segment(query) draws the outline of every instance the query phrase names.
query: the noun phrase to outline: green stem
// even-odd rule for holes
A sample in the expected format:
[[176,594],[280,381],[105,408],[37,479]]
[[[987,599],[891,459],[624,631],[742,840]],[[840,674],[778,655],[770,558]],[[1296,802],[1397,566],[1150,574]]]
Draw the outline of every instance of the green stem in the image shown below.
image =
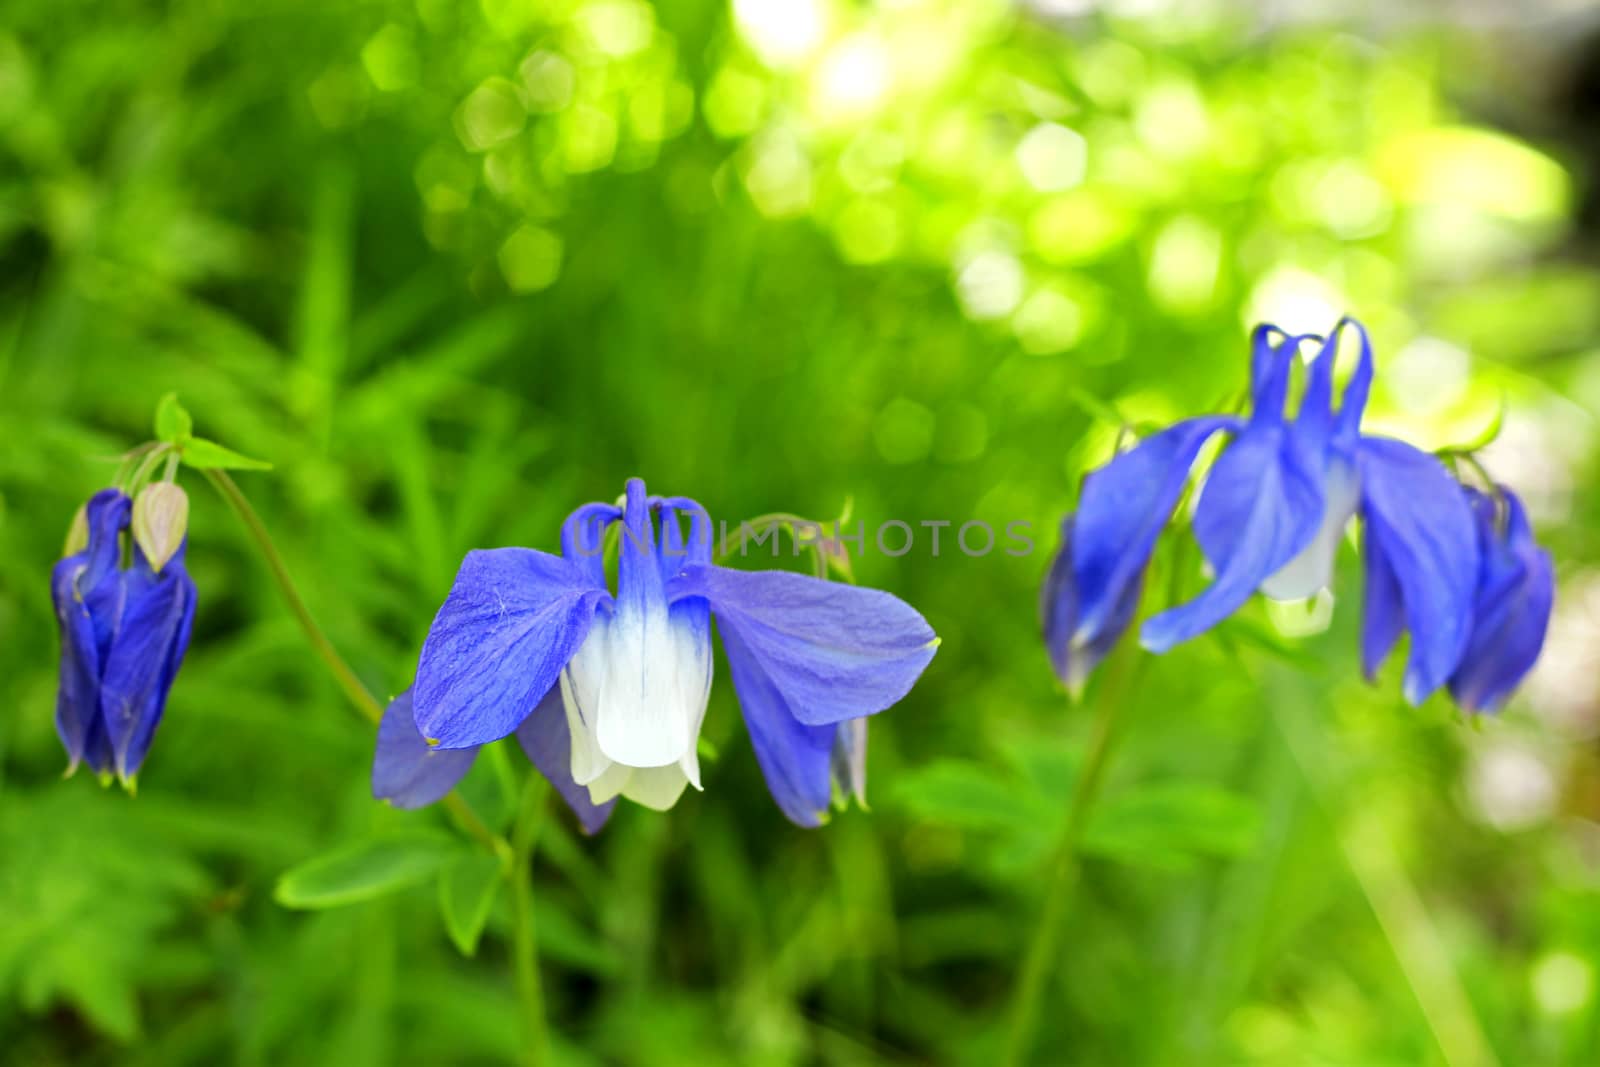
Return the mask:
[[1419,891],[1407,875],[1393,843],[1378,823],[1357,823],[1335,802],[1336,776],[1329,754],[1338,750],[1313,717],[1291,712],[1291,702],[1273,700],[1274,716],[1294,762],[1332,826],[1347,865],[1367,901],[1413,993],[1447,1067],[1499,1067],[1500,1062],[1484,1030],[1452,960],[1451,951]]
[[515,969],[517,989],[522,1008],[525,1045],[525,1061],[529,1067],[541,1067],[549,1061],[548,1039],[539,969],[532,878],[533,854],[544,815],[548,786],[541,774],[531,771],[524,788],[520,813],[512,832],[511,852],[512,856],[511,876],[513,892]]
[[[207,469],[202,472],[240,519],[261,553],[282,594],[311,644],[353,707],[374,726],[381,722],[384,708],[344,660],[312,616],[262,520],[232,478],[223,470]],[[508,847],[503,839],[490,830],[460,796],[452,792],[443,801],[445,808],[463,830],[497,855],[504,855]]]
[[1080,846],[1089,816],[1100,789],[1117,734],[1118,713],[1125,705],[1130,669],[1128,656],[1124,655],[1116,678],[1108,679],[1099,696],[1085,758],[1068,805],[1065,822],[1051,862],[1043,906],[1029,943],[1013,998],[1010,1027],[1003,1064],[1018,1067],[1026,1061],[1032,1049],[1038,1025],[1041,1003],[1057,954],[1064,913],[1080,873]]

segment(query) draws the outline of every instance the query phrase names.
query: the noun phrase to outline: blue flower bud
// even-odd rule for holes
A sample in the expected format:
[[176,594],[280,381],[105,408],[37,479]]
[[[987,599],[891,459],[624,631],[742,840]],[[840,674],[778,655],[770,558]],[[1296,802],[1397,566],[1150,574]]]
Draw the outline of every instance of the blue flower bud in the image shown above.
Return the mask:
[[95,495],[85,506],[87,537],[82,548],[59,561],[52,570],[52,596],[63,640],[56,718],[58,731],[70,759],[69,774],[82,761],[102,777],[113,773],[130,787],[145,757],[189,641],[197,593],[184,568],[182,542],[158,574],[140,547],[135,547],[131,566],[123,567],[121,535],[129,528],[133,503],[118,489],[106,489]]

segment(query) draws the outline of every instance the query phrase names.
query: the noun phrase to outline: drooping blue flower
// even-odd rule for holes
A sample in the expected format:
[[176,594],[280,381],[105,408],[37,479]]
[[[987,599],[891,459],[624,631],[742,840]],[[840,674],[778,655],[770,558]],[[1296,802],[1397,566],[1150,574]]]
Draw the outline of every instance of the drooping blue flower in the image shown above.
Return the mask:
[[[1085,478],[1078,510],[1064,525],[1062,549],[1045,582],[1045,637],[1058,673],[1073,686],[1103,657],[1136,615],[1139,587],[1158,537],[1189,484],[1191,469],[1209,440],[1221,433],[1229,436],[1209,471],[1193,511],[1193,532],[1215,578],[1198,597],[1146,619],[1140,635],[1145,648],[1161,653],[1212,628],[1259,591],[1272,599],[1293,600],[1310,596],[1328,584],[1340,539],[1353,516],[1362,517],[1368,584],[1368,607],[1363,647],[1368,668],[1375,668],[1405,628],[1413,635],[1404,693],[1418,703],[1446,682],[1461,657],[1471,626],[1479,552],[1472,512],[1459,486],[1436,458],[1400,441],[1361,434],[1360,425],[1373,375],[1372,349],[1362,326],[1348,318],[1337,324],[1307,368],[1304,391],[1293,419],[1285,411],[1299,349],[1307,339],[1265,324],[1252,337],[1250,416],[1209,416],[1188,420],[1147,438]],[[1338,340],[1347,328],[1358,337],[1358,361],[1335,410],[1333,376]]]
[[[838,789],[859,794],[864,787],[865,717],[891,706],[907,693],[933,656],[938,640],[917,611],[886,593],[784,572],[743,572],[711,564],[711,519],[694,500],[648,496],[641,480],[630,479],[621,505],[589,504],[572,513],[563,525],[561,556],[516,547],[469,552],[424,644],[412,693],[415,728],[436,750],[469,749],[516,731],[533,760],[571,802],[580,788],[590,806],[607,805],[619,795],[662,811],[672,806],[688,785],[701,786],[697,744],[712,681],[711,618],[715,615],[744,719],[771,793],[784,813],[799,825],[818,826]],[[608,589],[602,550],[604,532],[620,523],[616,591]]]
[[1550,555],[1536,544],[1521,501],[1507,488],[1499,485],[1496,498],[1470,488],[1466,491],[1476,517],[1481,556],[1471,638],[1448,684],[1456,703],[1473,712],[1497,712],[1536,662],[1546,634],[1554,597],[1554,574]]
[[114,774],[127,785],[132,783],[144,760],[165,708],[167,697],[189,642],[197,597],[194,584],[185,571],[183,545],[156,571],[136,543],[127,546],[132,562],[124,568],[122,536],[130,524],[132,501],[116,488],[98,492],[85,506],[87,544],[59,561],[52,570],[52,596],[63,641],[56,718],[58,732],[70,758],[69,773],[82,762],[101,775]]

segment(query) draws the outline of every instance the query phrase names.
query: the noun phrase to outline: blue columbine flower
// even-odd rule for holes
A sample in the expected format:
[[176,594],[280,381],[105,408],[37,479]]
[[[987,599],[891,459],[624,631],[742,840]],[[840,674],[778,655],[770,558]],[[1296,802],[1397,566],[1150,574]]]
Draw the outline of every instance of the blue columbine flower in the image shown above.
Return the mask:
[[[1193,530],[1215,579],[1196,599],[1153,615],[1141,628],[1142,645],[1159,653],[1204,632],[1234,612],[1256,591],[1283,601],[1308,597],[1328,584],[1341,535],[1353,516],[1361,515],[1368,591],[1363,646],[1367,667],[1373,670],[1405,628],[1413,637],[1403,690],[1417,704],[1449,679],[1460,662],[1472,630],[1480,551],[1472,508],[1460,487],[1437,458],[1398,440],[1361,434],[1360,425],[1374,371],[1370,342],[1359,322],[1342,319],[1309,364],[1301,403],[1293,420],[1285,414],[1291,376],[1303,341],[1269,324],[1257,328],[1252,337],[1250,417],[1210,416],[1187,420],[1144,440],[1085,478],[1078,510],[1064,525],[1062,547],[1044,590],[1046,638],[1059,675],[1073,686],[1102,658],[1135,616],[1141,582],[1157,539],[1189,482],[1190,471],[1205,444],[1220,433],[1231,436],[1211,468],[1194,509]],[[1359,339],[1357,364],[1335,411],[1333,373],[1339,336],[1349,328]]]
[[1496,498],[1469,488],[1465,489],[1476,517],[1481,557],[1471,638],[1448,685],[1458,705],[1475,712],[1496,712],[1537,661],[1547,629],[1554,598],[1554,575],[1550,555],[1536,544],[1521,502],[1508,488],[1499,485]]
[[69,773],[84,761],[101,776],[113,773],[126,784],[132,783],[147,753],[173,681],[188,646],[196,602],[196,588],[185,570],[183,545],[156,570],[137,543],[131,545],[132,566],[122,567],[122,535],[130,525],[132,501],[116,488],[98,492],[85,506],[86,544],[58,562],[52,572],[52,595],[63,641],[56,717],[57,728],[70,760]]
[[[770,790],[785,815],[802,826],[819,825],[837,789],[859,795],[864,785],[865,717],[904,697],[934,655],[938,639],[916,611],[889,594],[785,572],[743,572],[711,564],[711,519],[693,499],[647,496],[643,481],[631,479],[620,505],[588,504],[571,513],[563,526],[561,556],[520,547],[469,552],[425,642],[410,699],[419,748],[395,726],[378,751],[373,784],[379,796],[423,803],[443,795],[471,762],[448,755],[516,732],[528,754],[593,830],[619,795],[661,811],[671,807],[689,784],[700,787],[697,744],[712,681],[711,618],[715,615],[746,724]],[[616,592],[608,589],[601,547],[606,528],[621,523]],[[436,762],[416,770],[421,754]]]

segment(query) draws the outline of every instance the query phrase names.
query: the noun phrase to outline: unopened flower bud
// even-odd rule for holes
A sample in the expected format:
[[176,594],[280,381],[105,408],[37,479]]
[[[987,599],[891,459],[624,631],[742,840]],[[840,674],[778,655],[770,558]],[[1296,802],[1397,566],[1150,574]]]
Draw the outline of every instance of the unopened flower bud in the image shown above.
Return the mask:
[[145,487],[135,500],[132,515],[132,532],[138,546],[148,561],[153,571],[158,572],[178,552],[186,535],[189,506],[185,492],[174,483],[156,482]]
[[77,510],[70,526],[62,552],[63,558],[75,555],[83,551],[88,547],[89,539],[89,527],[86,506],[80,506]]

